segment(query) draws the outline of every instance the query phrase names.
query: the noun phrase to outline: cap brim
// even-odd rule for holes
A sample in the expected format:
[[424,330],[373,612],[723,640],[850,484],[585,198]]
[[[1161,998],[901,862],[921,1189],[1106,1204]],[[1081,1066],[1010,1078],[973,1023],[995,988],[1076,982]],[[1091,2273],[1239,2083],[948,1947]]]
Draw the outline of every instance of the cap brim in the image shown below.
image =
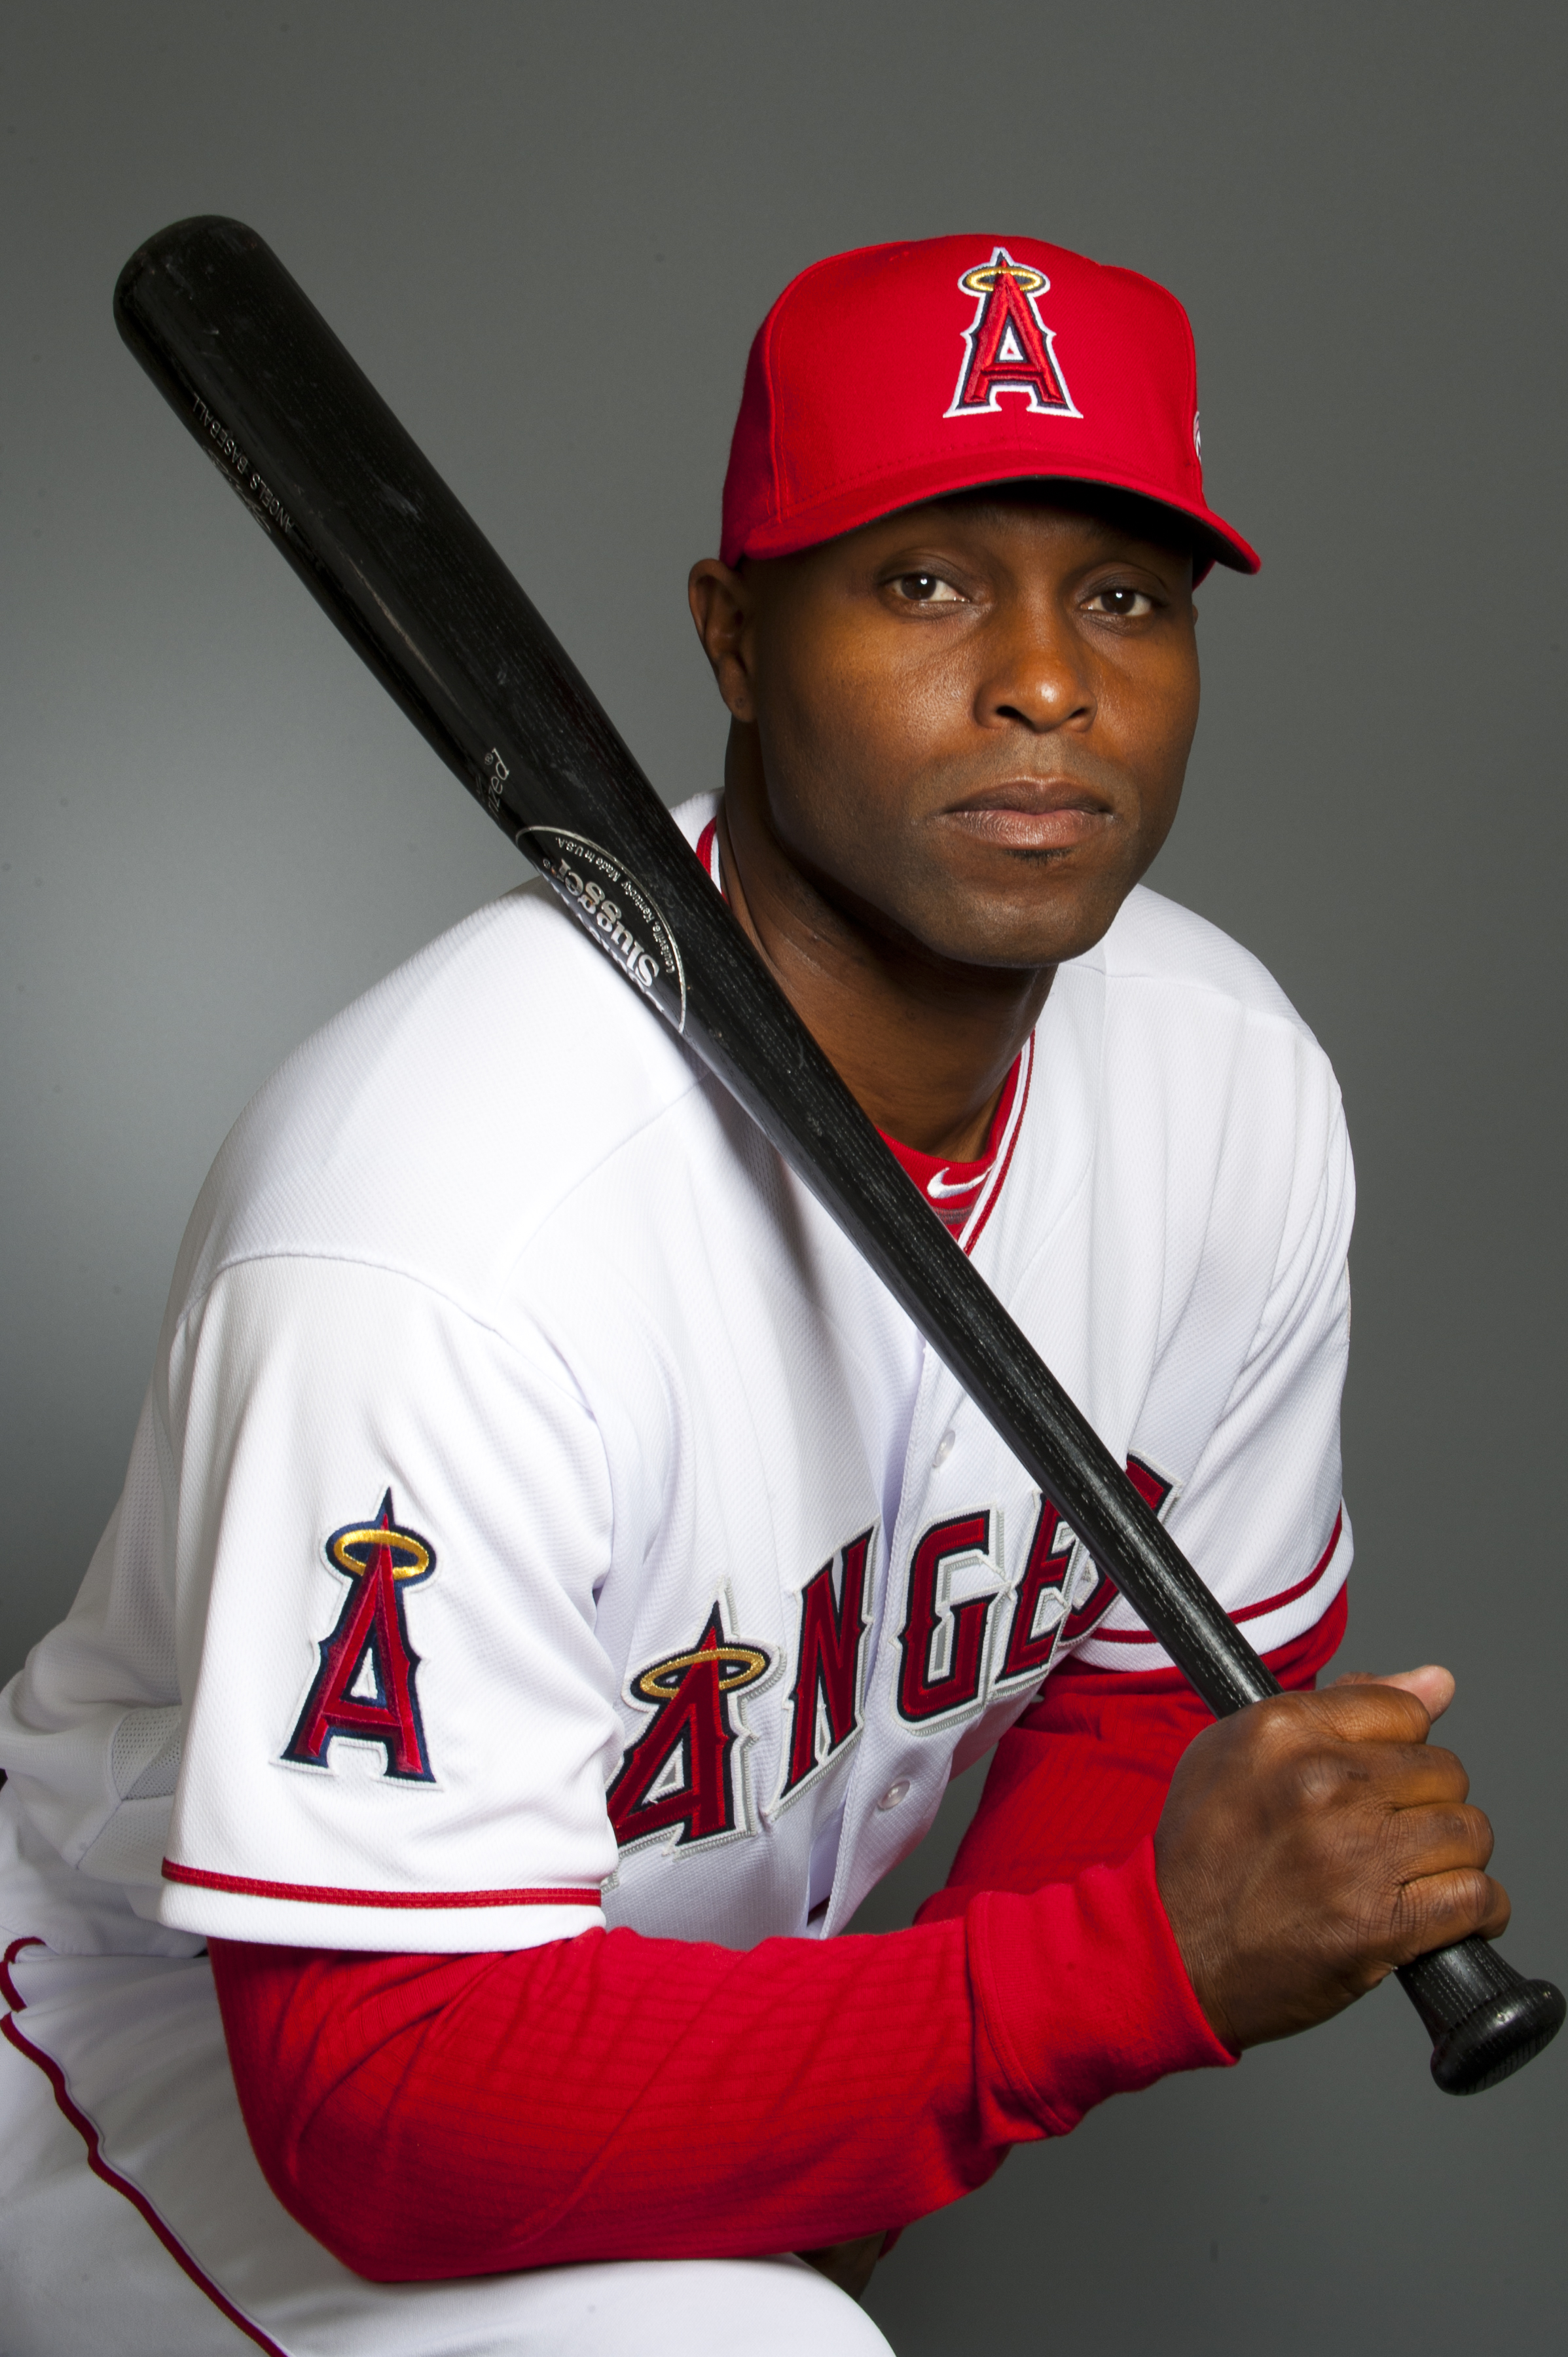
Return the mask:
[[911,470],[898,479],[896,497],[886,478],[840,488],[829,498],[802,506],[757,529],[727,562],[736,563],[745,556],[763,558],[797,554],[908,508],[963,492],[1010,482],[1073,482],[1132,495],[1180,519],[1192,532],[1201,570],[1217,562],[1246,575],[1259,572],[1262,559],[1239,533],[1204,503],[1173,500],[1165,485],[1157,487],[1131,469],[1075,468],[1058,463],[1044,468],[1017,464],[1018,453],[998,451],[992,461],[946,462]]

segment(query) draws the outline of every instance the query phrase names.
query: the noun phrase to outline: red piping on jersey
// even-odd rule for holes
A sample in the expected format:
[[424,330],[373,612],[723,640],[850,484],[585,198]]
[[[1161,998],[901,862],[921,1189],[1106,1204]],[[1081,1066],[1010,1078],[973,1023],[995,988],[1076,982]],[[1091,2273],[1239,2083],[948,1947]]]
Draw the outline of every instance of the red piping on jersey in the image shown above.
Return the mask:
[[26,2001],[11,1976],[9,1968],[25,1947],[46,1944],[38,1935],[29,1935],[14,1940],[0,1961],[0,1993],[15,2010],[25,2010]]
[[[1341,1505],[1326,1548],[1313,1568],[1301,1581],[1272,1597],[1239,1608],[1228,1616],[1238,1624],[1277,1611],[1309,1592],[1326,1572],[1337,1547],[1343,1526],[1343,1509]],[[1101,1626],[1093,1631],[1090,1642],[1128,1645],[1149,1645],[1158,1641],[1153,1632],[1144,1629],[1124,1631],[1108,1631]]]
[[[969,1161],[945,1158],[909,1146],[883,1130],[879,1134],[927,1204],[967,1253],[984,1223],[1010,1158],[1032,1067],[1033,1039],[1028,1040],[1009,1069],[990,1119],[981,1153]],[[968,1194],[968,1204],[949,1209],[933,1195],[933,1188],[943,1195]]]
[[[1034,1042],[1032,1034],[1004,1082],[982,1154],[967,1165],[924,1155],[881,1131],[883,1138],[919,1191],[929,1209],[937,1210],[927,1192],[927,1179],[957,1167],[971,1169],[975,1175],[965,1183],[980,1189],[961,1225],[943,1219],[966,1253],[972,1252],[993,1209],[1008,1170],[1021,1126],[1032,1077]],[[697,840],[696,856],[716,888],[724,893],[716,820],[708,821]]]
[[1021,1129],[1032,1080],[1034,1055],[1034,1039],[1032,1033],[1013,1069],[1019,1081],[1010,1125],[1001,1144],[1000,1157],[987,1189],[983,1195],[972,1227],[961,1238],[965,1254],[972,1252],[993,1210],[1004,1182]]
[[[242,2312],[202,2269],[138,2187],[116,2171],[104,2157],[97,2126],[70,2096],[62,2069],[54,2058],[31,2043],[16,2026],[14,2015],[0,2020],[0,2031],[23,2057],[36,2065],[48,2080],[60,2112],[84,2140],[90,2168],[98,2178],[131,2203],[183,2272],[231,2323],[271,2357],[287,2357],[287,2352]],[[26,2004],[8,1969],[25,1947],[47,1944],[34,1935],[13,1941],[0,1964],[0,1990],[17,2013],[26,2009]]]
[[163,1859],[162,1877],[171,1882],[251,1897],[360,1907],[434,1910],[558,1905],[600,1908],[600,1888],[542,1888],[461,1892],[406,1892],[301,1885],[241,1877],[188,1866]]

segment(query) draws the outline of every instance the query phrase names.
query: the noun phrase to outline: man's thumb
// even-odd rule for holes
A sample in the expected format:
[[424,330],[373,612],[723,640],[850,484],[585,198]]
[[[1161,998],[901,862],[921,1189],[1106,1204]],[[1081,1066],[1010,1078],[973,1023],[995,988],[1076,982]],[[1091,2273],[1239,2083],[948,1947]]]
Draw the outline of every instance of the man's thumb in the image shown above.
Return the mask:
[[1333,1682],[1336,1685],[1376,1684],[1395,1687],[1410,1693],[1422,1703],[1434,1722],[1444,1713],[1454,1697],[1455,1684],[1453,1674],[1444,1668],[1429,1664],[1406,1672],[1380,1675],[1357,1672],[1347,1673]]

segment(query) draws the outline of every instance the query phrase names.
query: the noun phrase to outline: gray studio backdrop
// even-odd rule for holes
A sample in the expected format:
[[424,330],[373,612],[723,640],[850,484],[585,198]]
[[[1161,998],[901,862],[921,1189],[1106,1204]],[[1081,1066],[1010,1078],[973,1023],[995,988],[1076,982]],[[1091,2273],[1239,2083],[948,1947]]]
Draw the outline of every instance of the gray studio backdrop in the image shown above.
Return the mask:
[[[717,491],[749,332],[780,284],[822,253],[903,234],[1026,230],[1142,269],[1176,287],[1196,322],[1210,493],[1265,554],[1259,581],[1218,577],[1202,594],[1206,704],[1183,819],[1153,878],[1261,952],[1329,1047],[1345,1085],[1362,1180],[1346,1475],[1359,1545],[1349,1656],[1371,1666],[1444,1658],[1462,1674],[1452,1726],[1498,1827],[1520,1965],[1568,1975],[1562,1831],[1563,1164],[1563,11],[1528,5],[473,5],[11,4],[0,39],[5,716],[0,849],[5,1320],[0,1675],[68,1603],[116,1491],[182,1223],[216,1146],[250,1092],[302,1034],[518,872],[507,846],[433,760],[196,455],[113,337],[108,302],[118,265],[151,230],[190,211],[232,211],[273,242],[521,574],[671,801],[716,780],[721,719],[682,608],[685,566],[716,544]],[[908,2234],[870,2301],[899,2352],[1514,2352],[1562,2347],[1567,2043],[1516,2083],[1461,2106],[1431,2090],[1415,2018],[1387,1991],[1314,2037],[1105,2108],[1066,2144],[1021,2151],[983,2194]],[[936,1879],[973,1789],[958,1787],[935,1836],[867,1914],[890,1924]]]

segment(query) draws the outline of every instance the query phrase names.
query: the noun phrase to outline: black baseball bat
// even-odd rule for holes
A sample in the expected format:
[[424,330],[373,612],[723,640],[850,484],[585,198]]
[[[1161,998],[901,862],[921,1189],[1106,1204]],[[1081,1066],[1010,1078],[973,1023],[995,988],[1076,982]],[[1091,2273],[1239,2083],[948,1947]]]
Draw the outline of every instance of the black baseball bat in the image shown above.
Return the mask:
[[[497,554],[299,287],[256,233],[234,221],[202,216],[170,226],[134,253],[115,287],[114,317],[127,345],[332,620],[428,742],[543,875],[632,985],[705,1060],[856,1245],[1034,1480],[1217,1716],[1281,1690],[943,1225],[933,1216],[771,978],[581,675]],[[1444,2090],[1467,2093],[1498,2083],[1540,2052],[1563,2022],[1565,1999],[1550,1983],[1522,1979],[1478,1936],[1406,1965],[1399,1974],[1434,2040],[1432,2072]]]

